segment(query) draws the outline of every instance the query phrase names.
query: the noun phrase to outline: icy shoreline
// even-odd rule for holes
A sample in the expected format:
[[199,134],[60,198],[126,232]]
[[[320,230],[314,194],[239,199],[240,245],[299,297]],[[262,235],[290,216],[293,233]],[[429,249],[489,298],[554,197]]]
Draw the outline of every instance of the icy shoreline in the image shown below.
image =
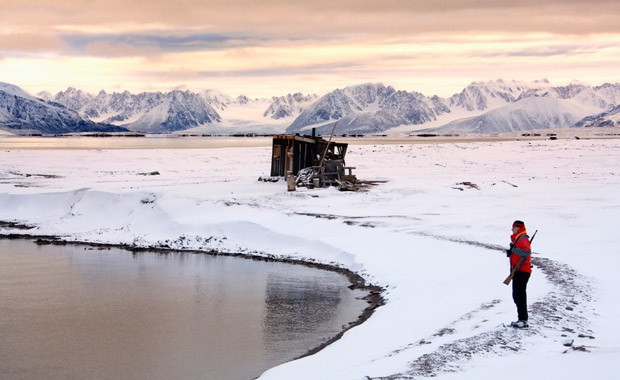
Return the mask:
[[345,276],[349,281],[349,289],[367,292],[366,296],[362,298],[368,305],[357,319],[344,326],[341,331],[318,346],[312,348],[302,355],[292,360],[294,360],[315,354],[338,340],[350,329],[360,325],[370,318],[376,309],[386,303],[382,295],[384,288],[371,284],[367,284],[363,277],[352,271],[342,267],[302,260],[261,255],[242,254],[220,251],[182,250],[158,246],[148,246],[138,247],[125,244],[97,243],[86,241],[64,240],[58,236],[34,235],[23,233],[3,233],[2,228],[10,230],[26,231],[36,227],[12,222],[0,221],[0,239],[21,239],[30,240],[39,245],[75,245],[90,248],[119,248],[133,253],[142,252],[148,252],[165,253],[178,252],[219,256],[239,257],[250,260],[269,262],[278,262],[304,266],[316,269],[331,271]]
[[[270,369],[260,379],[326,379],[403,378],[422,376],[449,378],[462,373],[482,379],[538,377],[542,374],[582,379],[583,368],[596,366],[595,378],[611,377],[620,351],[614,323],[620,315],[615,300],[619,290],[614,271],[619,263],[614,225],[620,206],[619,139],[594,140],[494,141],[452,143],[351,145],[346,164],[356,167],[358,178],[387,180],[366,193],[349,193],[328,189],[287,192],[283,183],[263,183],[255,180],[269,169],[270,147],[140,150],[1,150],[0,156],[0,220],[37,226],[33,233],[95,243],[137,246],[168,246],[172,249],[216,250],[305,261],[346,268],[362,276],[366,282],[383,287],[386,302],[365,323],[347,331],[342,338],[316,354]],[[524,334],[503,328],[503,324],[515,318],[508,288],[501,284],[507,269],[506,257],[495,249],[506,245],[511,221],[517,218],[524,219],[529,228],[540,230],[534,248],[538,262],[529,289],[533,328]],[[573,339],[586,353],[564,347],[565,339]],[[518,364],[522,357],[531,364],[525,369]],[[477,187],[458,185],[469,181]],[[156,170],[161,175],[143,176]],[[3,233],[12,233],[5,225]]]

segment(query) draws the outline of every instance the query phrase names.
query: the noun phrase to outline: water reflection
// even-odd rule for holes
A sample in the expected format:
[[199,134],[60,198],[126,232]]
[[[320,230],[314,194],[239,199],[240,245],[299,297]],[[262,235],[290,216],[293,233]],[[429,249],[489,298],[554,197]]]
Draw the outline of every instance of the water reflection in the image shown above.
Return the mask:
[[340,331],[342,325],[354,320],[366,305],[346,288],[346,279],[334,273],[279,263],[267,263],[227,257],[177,253],[164,254],[148,253],[132,254],[123,250],[89,250],[73,246],[37,246],[29,242],[0,240],[0,379],[82,379],[87,378],[110,379],[251,379],[268,368],[298,356]]
[[[340,320],[336,314],[339,310],[346,310],[348,305],[343,305],[347,300],[345,294],[340,293],[346,290],[347,283],[344,278],[330,278],[332,282],[320,277],[305,278],[302,283],[294,275],[286,273],[277,273],[268,275],[265,301],[266,305],[266,313],[264,321],[265,340],[267,345],[291,352],[299,356],[306,352],[295,348],[295,342],[308,341],[307,347],[317,346],[322,344],[328,330],[333,329],[333,322],[339,319],[343,325],[355,319],[355,315],[346,315]],[[311,284],[311,286],[305,286],[301,284]]]

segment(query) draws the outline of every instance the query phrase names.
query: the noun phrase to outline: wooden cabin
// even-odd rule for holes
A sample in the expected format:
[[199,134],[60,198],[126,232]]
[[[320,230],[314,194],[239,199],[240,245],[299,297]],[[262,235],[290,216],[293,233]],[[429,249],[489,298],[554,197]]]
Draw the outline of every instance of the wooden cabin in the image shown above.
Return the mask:
[[295,177],[303,168],[322,167],[321,171],[324,173],[327,178],[332,177],[339,178],[340,174],[344,172],[344,160],[347,150],[348,144],[344,143],[335,143],[313,135],[312,136],[290,135],[277,135],[273,136],[271,176],[276,177],[286,177],[287,172],[291,172]]

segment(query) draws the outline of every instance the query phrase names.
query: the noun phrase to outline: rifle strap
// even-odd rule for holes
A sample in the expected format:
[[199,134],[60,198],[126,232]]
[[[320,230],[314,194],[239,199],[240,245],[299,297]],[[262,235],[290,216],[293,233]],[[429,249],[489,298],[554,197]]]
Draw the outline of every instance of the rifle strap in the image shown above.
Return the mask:
[[[515,246],[517,242],[523,238],[528,238],[529,240],[529,236],[527,234],[523,233],[523,234],[518,235],[515,240],[511,249],[515,249],[514,244]],[[522,257],[525,257],[530,255],[531,253],[531,249],[529,250],[530,251],[519,248],[515,248],[527,253],[525,256],[522,255],[515,252],[514,253]]]

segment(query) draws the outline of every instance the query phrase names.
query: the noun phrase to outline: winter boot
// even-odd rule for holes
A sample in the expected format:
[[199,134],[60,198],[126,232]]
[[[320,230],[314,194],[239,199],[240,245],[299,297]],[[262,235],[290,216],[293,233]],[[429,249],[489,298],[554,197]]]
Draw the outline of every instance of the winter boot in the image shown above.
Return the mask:
[[520,320],[511,323],[510,326],[516,328],[525,328],[529,327],[528,322],[525,320]]

